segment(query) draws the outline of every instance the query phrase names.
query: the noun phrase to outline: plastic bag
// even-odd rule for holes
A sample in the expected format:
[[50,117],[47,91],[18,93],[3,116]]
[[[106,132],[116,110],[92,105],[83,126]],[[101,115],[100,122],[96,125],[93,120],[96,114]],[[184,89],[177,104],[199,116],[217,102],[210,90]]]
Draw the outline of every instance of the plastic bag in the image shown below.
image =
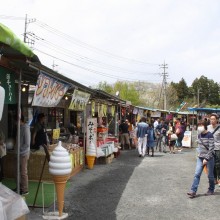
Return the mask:
[[1,183],[0,184],[0,206],[2,206],[2,208],[0,214],[0,219],[3,220],[9,220],[16,219],[28,213],[29,211],[29,210],[23,198],[19,195],[8,188]]

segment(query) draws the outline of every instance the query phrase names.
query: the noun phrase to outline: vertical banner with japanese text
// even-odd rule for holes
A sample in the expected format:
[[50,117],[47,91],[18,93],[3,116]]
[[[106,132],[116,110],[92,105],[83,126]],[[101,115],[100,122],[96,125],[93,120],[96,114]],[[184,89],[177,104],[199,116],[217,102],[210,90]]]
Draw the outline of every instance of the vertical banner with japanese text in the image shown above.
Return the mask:
[[87,145],[85,146],[91,146],[89,145],[94,144],[94,146],[97,146],[97,118],[88,118],[87,120],[86,139],[86,143]]
[[53,107],[57,106],[64,95],[67,91],[70,85],[62,82],[47,75],[42,70],[40,74],[38,77],[38,79],[34,95],[32,106],[52,107]]
[[4,88],[5,92],[5,99],[4,103],[7,104],[14,104],[16,103],[15,92],[15,78],[14,73],[11,73],[10,70],[3,68],[0,67],[0,85]]

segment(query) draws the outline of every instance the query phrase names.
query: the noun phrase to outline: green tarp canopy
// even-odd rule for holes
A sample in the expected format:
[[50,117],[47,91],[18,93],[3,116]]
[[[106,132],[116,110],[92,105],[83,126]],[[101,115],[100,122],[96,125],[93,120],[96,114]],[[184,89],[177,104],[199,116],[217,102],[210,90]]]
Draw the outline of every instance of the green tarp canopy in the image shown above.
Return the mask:
[[0,23],[0,42],[1,42],[20,52],[22,54],[26,56],[27,57],[31,58],[35,55],[31,49],[16,36],[9,28],[4,25]]

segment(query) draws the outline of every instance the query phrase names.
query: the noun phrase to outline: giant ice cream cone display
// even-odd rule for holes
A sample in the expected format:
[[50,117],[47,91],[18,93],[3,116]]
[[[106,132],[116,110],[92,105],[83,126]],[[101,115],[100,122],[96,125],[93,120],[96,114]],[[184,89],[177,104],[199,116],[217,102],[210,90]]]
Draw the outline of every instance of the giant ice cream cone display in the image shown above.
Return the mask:
[[57,198],[58,206],[59,216],[62,216],[63,212],[64,202],[64,195],[66,183],[69,178],[71,171],[71,163],[69,154],[66,149],[61,146],[61,141],[59,141],[58,146],[55,148],[50,157],[49,168],[49,172],[52,174],[56,189]]
[[1,121],[3,111],[4,103],[5,96],[5,92],[4,88],[0,86],[0,119]]
[[89,169],[93,169],[95,159],[97,154],[96,153],[96,147],[91,141],[91,144],[87,147],[86,151],[86,155],[87,163]]

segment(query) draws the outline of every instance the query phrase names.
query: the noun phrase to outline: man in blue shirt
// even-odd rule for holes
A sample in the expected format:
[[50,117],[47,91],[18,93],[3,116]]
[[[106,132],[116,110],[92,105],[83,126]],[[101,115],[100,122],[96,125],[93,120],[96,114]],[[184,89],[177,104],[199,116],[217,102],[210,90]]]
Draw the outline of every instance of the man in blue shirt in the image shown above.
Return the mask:
[[146,152],[147,139],[147,135],[148,125],[146,122],[146,118],[144,117],[143,116],[137,126],[137,133],[138,143],[138,147],[139,157],[144,157]]

